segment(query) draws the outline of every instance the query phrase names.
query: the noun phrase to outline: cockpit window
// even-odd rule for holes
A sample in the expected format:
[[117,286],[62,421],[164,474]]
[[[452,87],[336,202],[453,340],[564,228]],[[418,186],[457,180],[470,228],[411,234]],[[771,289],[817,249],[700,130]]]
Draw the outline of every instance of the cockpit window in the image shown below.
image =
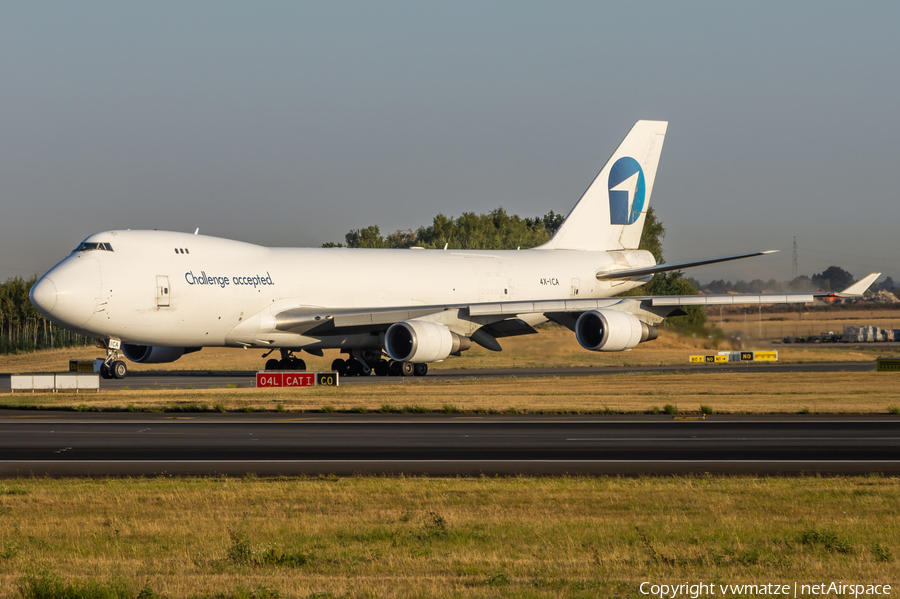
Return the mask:
[[84,242],[74,251],[79,252],[83,252],[99,250],[108,251],[113,251],[111,244],[103,242]]

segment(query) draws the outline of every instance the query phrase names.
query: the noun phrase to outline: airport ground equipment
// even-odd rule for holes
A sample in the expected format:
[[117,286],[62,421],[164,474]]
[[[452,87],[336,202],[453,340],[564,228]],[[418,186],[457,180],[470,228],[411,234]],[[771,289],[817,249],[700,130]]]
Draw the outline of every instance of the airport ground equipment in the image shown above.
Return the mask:
[[44,374],[14,374],[10,376],[10,384],[11,392],[22,391],[49,391],[53,392],[66,391],[99,391],[99,373],[69,372],[70,373]]

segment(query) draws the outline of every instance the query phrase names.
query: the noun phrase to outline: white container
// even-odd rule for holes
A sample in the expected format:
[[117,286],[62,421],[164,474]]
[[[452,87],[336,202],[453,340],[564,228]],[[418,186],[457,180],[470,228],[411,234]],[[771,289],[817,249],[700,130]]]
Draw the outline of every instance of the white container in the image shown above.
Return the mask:
[[55,375],[51,374],[32,374],[33,381],[32,386],[32,390],[52,391],[55,387]]
[[56,388],[59,390],[78,390],[78,377],[77,373],[67,373],[65,374],[56,374]]

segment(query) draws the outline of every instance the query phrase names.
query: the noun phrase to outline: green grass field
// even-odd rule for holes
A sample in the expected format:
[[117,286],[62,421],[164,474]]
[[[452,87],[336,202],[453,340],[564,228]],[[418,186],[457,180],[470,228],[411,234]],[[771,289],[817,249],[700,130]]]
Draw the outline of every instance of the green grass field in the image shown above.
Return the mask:
[[229,478],[69,480],[20,479],[0,481],[0,597],[138,597],[275,597],[639,597],[641,581],[747,583],[837,580],[897,584],[900,529],[900,481],[892,478],[743,478],[699,476],[676,478],[503,478],[421,479],[409,478],[233,479]]

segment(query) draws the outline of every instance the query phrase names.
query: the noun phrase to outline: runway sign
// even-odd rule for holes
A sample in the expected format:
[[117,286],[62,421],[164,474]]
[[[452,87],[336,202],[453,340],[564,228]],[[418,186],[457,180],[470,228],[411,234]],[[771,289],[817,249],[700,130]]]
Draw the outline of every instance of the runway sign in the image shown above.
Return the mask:
[[887,371],[900,372],[900,358],[883,358],[879,357],[876,361],[877,366],[876,371]]
[[690,363],[728,363],[728,355],[694,355],[689,357]]
[[[81,372],[92,373],[99,372],[99,365],[97,364],[98,360],[69,360],[69,372]],[[98,361],[102,363],[103,359]]]
[[287,371],[262,371],[257,373],[256,378],[256,384],[257,388],[283,388],[310,387],[318,385],[329,386],[339,386],[339,377],[337,373],[333,372],[320,373]]
[[715,355],[693,355],[689,356],[689,362],[693,364],[700,364],[704,363],[711,364],[718,364],[732,362],[776,362],[778,359],[777,351],[733,351],[735,352],[722,353]]

